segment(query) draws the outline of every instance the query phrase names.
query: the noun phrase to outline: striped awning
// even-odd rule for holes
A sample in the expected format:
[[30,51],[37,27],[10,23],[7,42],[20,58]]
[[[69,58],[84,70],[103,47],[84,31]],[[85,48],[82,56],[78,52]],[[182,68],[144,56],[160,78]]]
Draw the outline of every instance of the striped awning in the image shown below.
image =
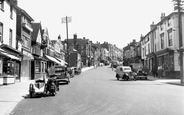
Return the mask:
[[21,58],[14,55],[10,54],[2,49],[0,49],[0,54],[1,54],[12,59],[16,60],[21,61]]
[[45,55],[49,60],[54,62],[58,64],[60,64],[60,60],[59,62],[56,58],[46,55]]

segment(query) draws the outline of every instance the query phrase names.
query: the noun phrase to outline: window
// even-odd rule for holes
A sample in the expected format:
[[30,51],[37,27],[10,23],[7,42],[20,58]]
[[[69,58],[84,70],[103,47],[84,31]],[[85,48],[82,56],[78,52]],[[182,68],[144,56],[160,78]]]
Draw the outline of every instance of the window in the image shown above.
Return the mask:
[[144,58],[144,48],[142,48],[143,56]]
[[148,44],[148,55],[150,52],[150,44]]
[[29,44],[29,39],[25,36],[23,34],[23,46],[28,49],[30,49]]
[[10,6],[10,18],[13,19],[13,8],[14,7]]
[[168,26],[171,26],[171,19],[169,18],[167,22],[168,22]]
[[160,25],[160,29],[162,32],[163,28],[163,24]]
[[12,46],[12,29],[10,29],[9,32],[9,45]]
[[0,0],[0,8],[3,12],[4,10],[4,0]]
[[144,49],[145,53],[144,51],[144,56],[146,56],[146,46]]
[[0,21],[0,43],[3,42],[3,25]]
[[36,60],[35,63],[35,73],[41,72],[41,62]]
[[172,31],[168,31],[168,45],[171,46],[172,46],[173,42],[172,44]]
[[162,34],[160,35],[161,41],[161,49],[165,48],[164,47],[164,34]]

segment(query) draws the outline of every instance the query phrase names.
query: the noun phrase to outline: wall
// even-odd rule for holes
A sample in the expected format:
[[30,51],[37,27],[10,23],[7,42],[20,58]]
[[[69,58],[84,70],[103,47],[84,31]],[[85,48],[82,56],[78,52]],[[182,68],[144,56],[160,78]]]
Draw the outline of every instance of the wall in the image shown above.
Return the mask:
[[4,13],[1,9],[0,12],[1,19],[0,22],[4,23],[3,24],[3,43],[9,45],[9,29],[12,29],[13,32],[12,35],[13,33],[12,38],[12,47],[15,48],[16,48],[16,11],[13,7],[13,17],[11,20],[10,15],[10,6],[9,6],[10,4],[5,0],[4,3]]

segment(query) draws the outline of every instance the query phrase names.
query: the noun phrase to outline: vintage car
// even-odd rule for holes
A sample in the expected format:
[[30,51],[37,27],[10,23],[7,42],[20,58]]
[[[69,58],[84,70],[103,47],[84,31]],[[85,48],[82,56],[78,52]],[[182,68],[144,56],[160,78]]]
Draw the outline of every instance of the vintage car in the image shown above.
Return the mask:
[[147,73],[141,69],[139,69],[136,73],[136,79],[143,79],[147,80]]
[[136,80],[136,75],[133,71],[132,73],[131,67],[127,66],[117,66],[115,71],[116,73],[116,77],[118,81],[120,78],[124,80],[128,80],[131,79]]
[[57,65],[59,66],[55,66],[55,73],[56,79],[58,83],[62,82],[66,82],[67,84],[70,83],[70,76],[66,69],[66,67],[61,66]]
[[74,71],[75,75],[79,75],[81,72],[81,68],[77,67],[74,67]]

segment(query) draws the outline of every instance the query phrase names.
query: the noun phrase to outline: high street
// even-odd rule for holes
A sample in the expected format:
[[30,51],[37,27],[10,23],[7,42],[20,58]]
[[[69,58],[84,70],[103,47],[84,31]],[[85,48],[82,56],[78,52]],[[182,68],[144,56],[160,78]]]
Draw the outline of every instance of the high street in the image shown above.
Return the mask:
[[124,81],[117,81],[115,77],[115,73],[112,69],[107,66],[103,67],[99,67],[96,69],[92,69],[81,74],[71,79],[71,83],[69,85],[61,84],[60,89],[56,96],[37,97],[30,99],[28,96],[17,105],[11,113],[11,115],[140,115],[184,115],[184,87],[177,85],[173,85],[166,82],[162,82],[159,80],[150,80]]

